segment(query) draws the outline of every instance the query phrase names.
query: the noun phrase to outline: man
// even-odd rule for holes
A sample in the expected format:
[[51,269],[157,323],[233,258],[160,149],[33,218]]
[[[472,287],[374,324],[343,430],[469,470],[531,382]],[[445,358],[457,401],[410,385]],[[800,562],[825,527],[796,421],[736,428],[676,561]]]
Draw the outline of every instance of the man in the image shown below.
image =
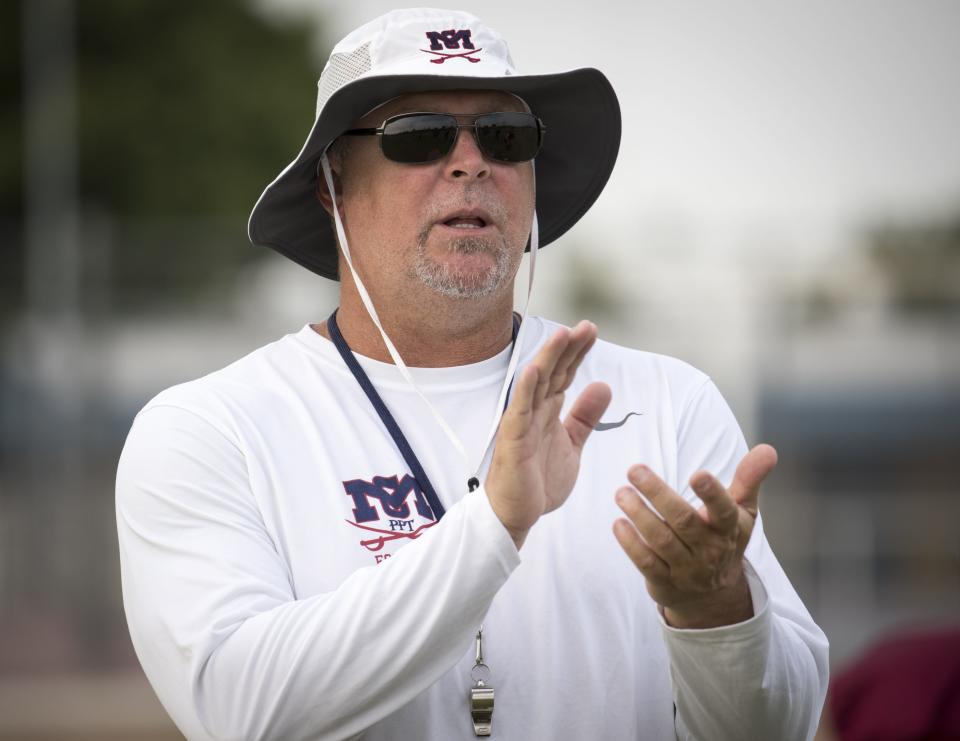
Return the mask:
[[512,312],[513,281],[529,240],[532,276],[537,250],[573,225],[598,196],[614,164],[619,137],[619,106],[606,78],[593,69],[538,76],[517,75],[502,39],[475,17],[454,11],[397,10],[360,28],[337,45],[321,77],[317,119],[300,156],[267,188],[250,217],[251,238],[342,284],[338,312],[209,376],[162,392],[137,416],[118,468],[117,501],[125,606],[137,654],[163,704],[188,738],[457,739],[489,734],[501,739],[790,739],[811,737],[825,693],[827,644],[770,552],[757,518],[758,486],[776,462],[771,447],[748,451],[731,413],[708,377],[678,361],[601,343],[589,321],[570,329]]

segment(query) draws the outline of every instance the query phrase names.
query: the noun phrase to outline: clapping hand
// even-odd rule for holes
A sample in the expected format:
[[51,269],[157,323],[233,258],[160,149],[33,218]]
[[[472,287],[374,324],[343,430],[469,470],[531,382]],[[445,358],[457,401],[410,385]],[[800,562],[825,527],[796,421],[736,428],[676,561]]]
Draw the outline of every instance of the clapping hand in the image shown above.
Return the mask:
[[559,417],[565,392],[572,382],[580,364],[597,337],[596,325],[583,320],[572,329],[560,328],[542,347],[533,361],[518,374],[510,402],[501,421],[485,486],[492,508],[520,548],[528,531],[541,515],[559,507],[569,495],[576,481],[583,444],[609,404],[611,392],[606,383],[590,383],[575,401],[562,423]]
[[[629,519],[618,519],[614,524],[614,533],[621,546],[644,576],[651,596],[663,609],[667,623],[677,628],[708,628],[744,621],[753,615],[752,603],[743,568],[743,556],[757,516],[760,484],[777,464],[777,453],[770,445],[758,445],[747,453],[738,466],[729,489],[724,488],[718,480],[706,471],[697,471],[690,479],[693,490],[703,502],[703,507],[697,510],[645,466],[637,465],[628,470],[628,478],[633,486],[617,490],[616,501]],[[638,491],[644,495],[654,511],[638,495]]]

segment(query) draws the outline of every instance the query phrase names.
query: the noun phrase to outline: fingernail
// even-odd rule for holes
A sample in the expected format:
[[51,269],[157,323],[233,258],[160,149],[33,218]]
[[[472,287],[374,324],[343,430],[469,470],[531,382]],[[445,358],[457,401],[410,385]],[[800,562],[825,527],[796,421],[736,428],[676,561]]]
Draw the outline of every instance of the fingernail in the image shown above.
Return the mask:
[[638,482],[642,483],[645,482],[649,475],[649,469],[644,465],[636,465],[630,469],[629,475]]
[[704,477],[694,482],[694,489],[698,492],[702,493],[706,492],[710,489],[711,481],[709,477]]

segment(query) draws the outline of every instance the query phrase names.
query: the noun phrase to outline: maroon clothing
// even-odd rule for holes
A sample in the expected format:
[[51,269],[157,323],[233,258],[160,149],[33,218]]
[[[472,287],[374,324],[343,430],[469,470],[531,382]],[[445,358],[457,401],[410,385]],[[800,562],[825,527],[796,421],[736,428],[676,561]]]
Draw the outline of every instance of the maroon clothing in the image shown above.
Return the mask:
[[960,628],[896,636],[883,640],[836,676],[832,684],[829,703],[839,737],[844,741],[937,741],[960,740]]

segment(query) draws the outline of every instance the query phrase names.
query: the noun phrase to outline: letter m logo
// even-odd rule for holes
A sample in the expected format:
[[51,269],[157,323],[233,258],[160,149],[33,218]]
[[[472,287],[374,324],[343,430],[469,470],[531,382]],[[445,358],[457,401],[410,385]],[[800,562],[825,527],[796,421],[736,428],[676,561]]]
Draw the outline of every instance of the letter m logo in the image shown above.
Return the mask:
[[396,476],[384,477],[376,476],[370,482],[359,479],[343,482],[344,490],[353,500],[354,506],[353,513],[357,524],[381,519],[377,508],[377,504],[389,519],[405,519],[410,517],[410,508],[407,499],[412,495],[416,512],[425,519],[436,520],[435,516],[415,479],[407,473],[401,478]]
[[471,40],[471,30],[457,30],[451,29],[438,32],[434,31],[426,32],[426,36],[430,40],[431,46],[431,50],[438,51],[443,49],[452,50],[460,49],[473,50],[475,47]]

